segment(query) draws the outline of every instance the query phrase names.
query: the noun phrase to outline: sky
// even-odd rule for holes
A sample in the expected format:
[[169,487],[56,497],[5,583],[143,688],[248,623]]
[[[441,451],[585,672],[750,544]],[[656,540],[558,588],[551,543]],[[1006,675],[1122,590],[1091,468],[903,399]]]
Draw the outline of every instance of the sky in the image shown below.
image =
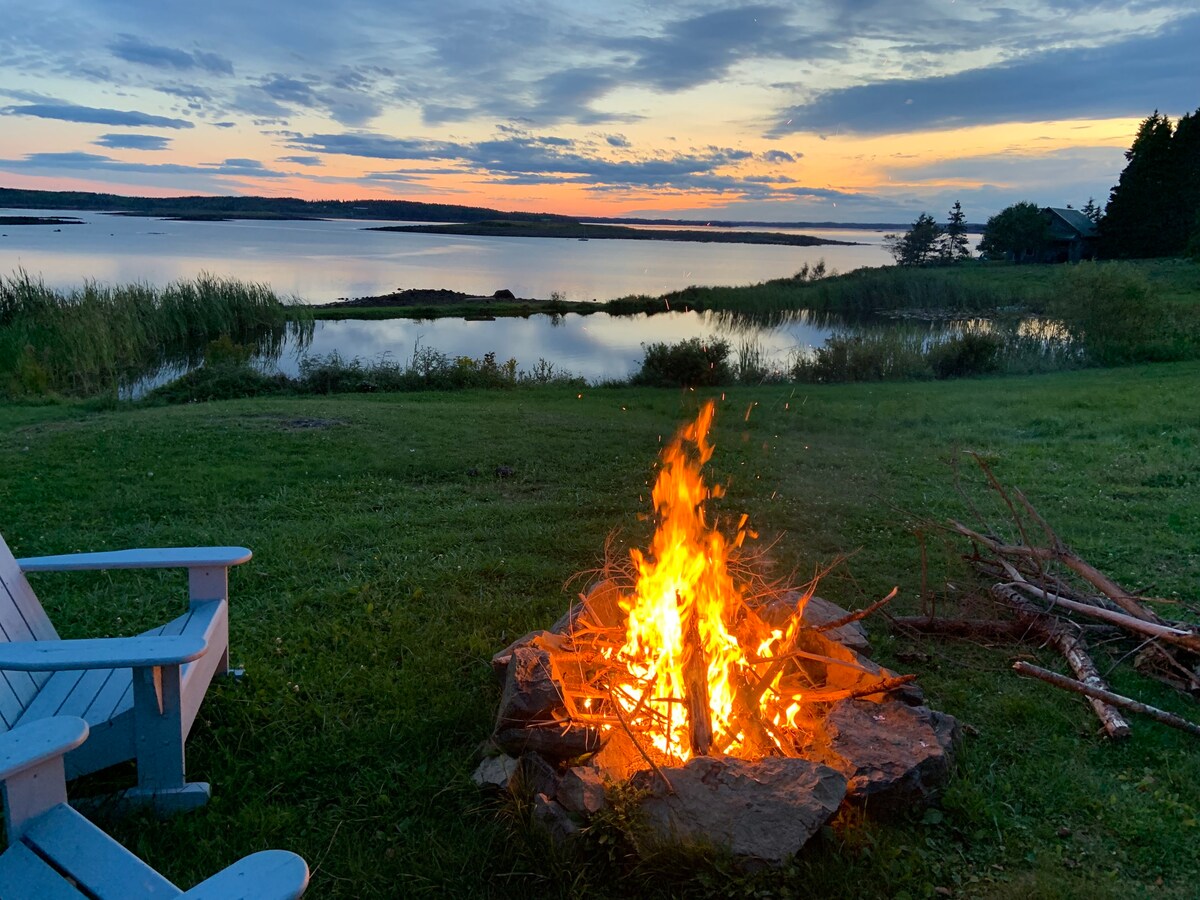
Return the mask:
[[0,186],[150,195],[231,194],[340,199],[405,199],[586,216],[652,216],[773,221],[908,222],[925,210],[941,220],[956,200],[975,223],[1020,200],[1058,207],[1108,199],[1139,121],[1157,109],[1173,118],[1200,107],[1200,5],[1193,0],[794,0],[788,3],[691,0],[339,0],[39,0],[0,0]]

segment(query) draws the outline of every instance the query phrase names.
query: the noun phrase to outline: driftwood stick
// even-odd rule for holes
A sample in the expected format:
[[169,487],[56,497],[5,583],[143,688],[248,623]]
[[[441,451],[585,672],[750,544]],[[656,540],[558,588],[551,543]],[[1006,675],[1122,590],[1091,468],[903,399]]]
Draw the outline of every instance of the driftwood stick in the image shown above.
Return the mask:
[[850,613],[843,617],[815,627],[815,631],[822,632],[833,630],[868,617],[891,601],[898,594],[898,586],[894,588],[883,598],[865,609]]
[[801,658],[820,662],[830,665],[835,665],[853,669],[859,671],[871,671],[858,662],[843,660],[819,654],[812,653],[805,651],[793,650],[785,654],[764,657],[748,660],[751,666],[780,662],[792,659]]
[[1000,557],[1021,557],[1037,561],[1055,561],[1061,563],[1092,584],[1130,616],[1147,622],[1160,623],[1158,615],[1143,606],[1129,593],[1065,547],[1042,547],[1005,544],[972,529],[952,519],[950,524],[956,531],[990,550]]
[[807,702],[833,702],[841,700],[860,698],[880,693],[884,693],[916,680],[917,676],[913,673],[889,678],[885,678],[873,683],[850,689],[832,691],[807,693],[802,697]]
[[[1200,652],[1200,635],[1188,630],[1163,625],[1060,597],[1050,600],[1056,606],[1125,628],[1130,631],[1167,642],[1195,652]],[[1011,586],[1021,589],[1030,587],[1024,582],[1014,582]]]
[[1146,715],[1162,723],[1200,737],[1200,726],[1176,715],[1121,695],[1094,687],[1023,661],[1017,661],[1012,668],[1020,674],[1035,677],[1063,689],[1099,699],[1110,705]]
[[[1108,686],[1103,679],[1089,654],[1085,643],[1076,626],[1045,614],[1008,585],[994,585],[990,590],[992,596],[1006,603],[1020,616],[1029,622],[1031,631],[1040,634],[1047,643],[1063,655],[1078,680],[1083,683],[1101,690],[1108,690]],[[1094,697],[1089,697],[1089,702],[1108,736],[1113,739],[1127,738],[1131,730],[1129,724],[1115,708]]]

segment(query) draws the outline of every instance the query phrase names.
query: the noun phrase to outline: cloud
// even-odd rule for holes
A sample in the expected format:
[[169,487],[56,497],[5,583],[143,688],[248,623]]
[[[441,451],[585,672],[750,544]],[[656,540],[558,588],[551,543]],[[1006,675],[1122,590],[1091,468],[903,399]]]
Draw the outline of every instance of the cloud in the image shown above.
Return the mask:
[[110,174],[134,174],[150,176],[174,175],[251,177],[256,178],[285,178],[287,174],[268,169],[259,162],[251,159],[227,159],[220,163],[193,165],[166,163],[144,163],[121,161],[105,155],[79,151],[30,153],[19,159],[0,159],[0,169],[50,171],[54,172],[69,171]]
[[611,39],[612,48],[634,53],[635,59],[628,71],[628,80],[636,84],[648,85],[663,91],[676,92],[723,79],[735,65],[746,60],[767,57],[809,60],[832,53],[827,41],[792,23],[789,11],[780,6],[746,5],[696,15],[667,23],[658,35],[650,37],[622,37]]
[[11,106],[0,109],[0,114],[25,116],[74,122],[115,126],[142,127],[160,127],[177,129],[194,128],[193,123],[186,120],[153,115],[134,111],[125,111],[68,104],[28,104],[21,106]]
[[121,34],[107,46],[113,55],[128,62],[158,68],[167,68],[179,70],[199,69],[212,74],[234,75],[233,63],[226,58],[214,53],[202,51],[194,51],[190,52],[147,42],[130,34]]
[[109,133],[100,136],[93,144],[113,149],[127,149],[157,151],[167,149],[170,143],[170,139],[162,136],[135,133],[127,134],[117,134]]
[[[457,163],[459,174],[471,174],[506,185],[575,184],[607,191],[638,189],[657,190],[739,192],[761,192],[767,183],[785,183],[781,180],[750,179],[723,171],[758,158],[749,150],[712,146],[681,154],[633,157],[615,160],[595,152],[600,145],[551,136],[538,136],[507,125],[496,138],[475,142],[459,142],[393,138],[374,134],[292,134],[289,145],[298,150],[392,160],[437,160]],[[404,171],[392,174],[411,176],[414,172]]]
[[811,102],[782,110],[769,134],[776,136],[797,132],[876,134],[951,128],[970,125],[1053,120],[1067,118],[1142,117],[1154,108],[1188,110],[1197,102],[1196,47],[1200,42],[1200,15],[1191,15],[1152,35],[1134,37],[1104,46],[1046,50],[1005,63],[941,76],[908,80],[886,80],[823,92]]
[[318,167],[323,165],[322,161],[318,156],[304,155],[296,155],[292,156],[286,156],[277,158],[282,162],[289,162],[300,165],[310,167]]

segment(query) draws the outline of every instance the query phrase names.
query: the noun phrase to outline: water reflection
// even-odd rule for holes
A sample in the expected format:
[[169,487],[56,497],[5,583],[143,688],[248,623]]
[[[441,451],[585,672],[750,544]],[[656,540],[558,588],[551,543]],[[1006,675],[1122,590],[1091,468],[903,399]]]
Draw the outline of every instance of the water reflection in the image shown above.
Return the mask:
[[289,347],[279,356],[278,369],[291,376],[298,374],[302,357],[336,354],[348,359],[406,361],[421,347],[432,348],[447,355],[481,357],[490,351],[502,359],[514,358],[525,369],[544,359],[591,381],[627,377],[640,365],[645,345],[659,342],[672,343],[694,337],[707,340],[726,339],[736,351],[741,343],[753,340],[764,356],[782,363],[812,346],[822,344],[840,323],[835,317],[796,310],[773,318],[710,312],[670,312],[617,316],[604,313],[500,318],[493,321],[467,321],[462,319],[361,321],[341,320],[317,322],[308,348]]

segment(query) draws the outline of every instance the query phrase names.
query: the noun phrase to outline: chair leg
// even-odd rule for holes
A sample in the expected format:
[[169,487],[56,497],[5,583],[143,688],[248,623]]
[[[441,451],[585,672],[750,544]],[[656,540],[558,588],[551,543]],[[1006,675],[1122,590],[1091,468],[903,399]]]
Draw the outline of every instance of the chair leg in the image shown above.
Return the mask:
[[155,666],[135,669],[133,675],[135,728],[138,786],[125,793],[124,802],[139,804],[152,804],[160,814],[166,815],[204,805],[211,794],[207,783],[190,783],[186,781],[179,666]]

